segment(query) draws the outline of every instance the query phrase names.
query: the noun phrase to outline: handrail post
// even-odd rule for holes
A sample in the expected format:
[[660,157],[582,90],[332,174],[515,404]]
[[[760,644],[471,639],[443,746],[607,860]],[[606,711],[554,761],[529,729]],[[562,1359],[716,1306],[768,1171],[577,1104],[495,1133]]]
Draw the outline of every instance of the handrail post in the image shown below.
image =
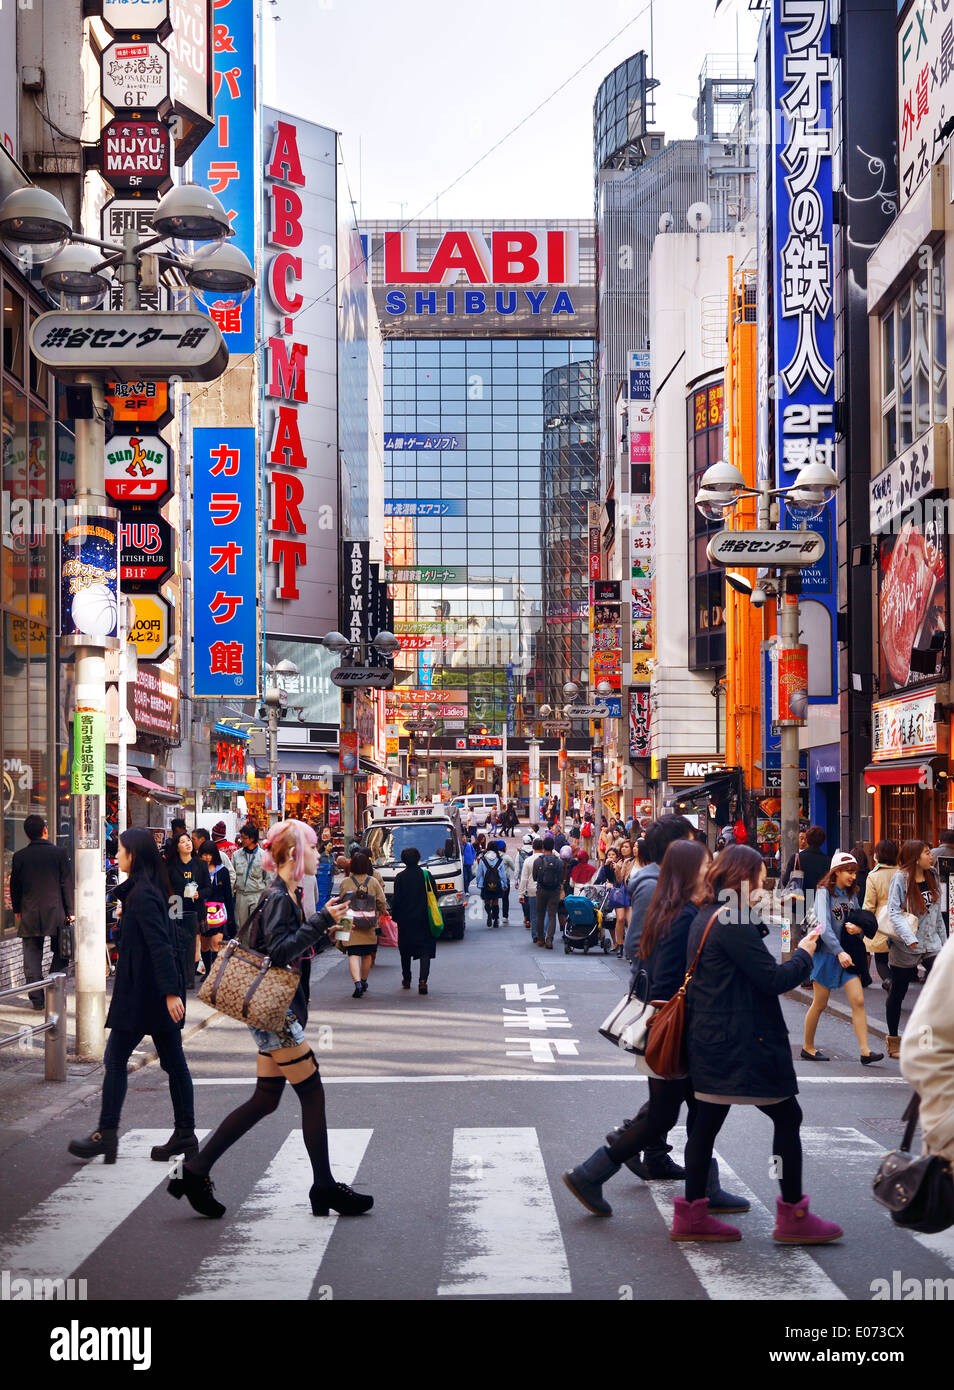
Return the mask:
[[45,991],[46,1007],[46,1022],[54,1025],[45,1033],[45,1080],[63,1082],[67,1079],[67,1028],[66,987],[67,977],[64,972],[52,975],[50,984]]

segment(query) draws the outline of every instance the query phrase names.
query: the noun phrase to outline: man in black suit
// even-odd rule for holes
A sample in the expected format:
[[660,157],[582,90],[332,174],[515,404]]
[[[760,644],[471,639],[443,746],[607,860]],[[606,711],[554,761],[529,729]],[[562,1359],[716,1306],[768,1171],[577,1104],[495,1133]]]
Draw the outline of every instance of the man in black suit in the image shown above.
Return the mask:
[[[29,844],[13,855],[10,883],[12,909],[17,918],[17,931],[23,942],[23,963],[27,983],[43,979],[42,962],[45,937],[50,937],[53,954],[51,973],[65,972],[69,961],[58,954],[60,928],[74,916],[73,882],[70,862],[66,853],[50,841],[45,820],[40,815],[29,815],[23,824]],[[31,1005],[37,1010],[44,1008],[44,996],[41,990],[30,994]]]

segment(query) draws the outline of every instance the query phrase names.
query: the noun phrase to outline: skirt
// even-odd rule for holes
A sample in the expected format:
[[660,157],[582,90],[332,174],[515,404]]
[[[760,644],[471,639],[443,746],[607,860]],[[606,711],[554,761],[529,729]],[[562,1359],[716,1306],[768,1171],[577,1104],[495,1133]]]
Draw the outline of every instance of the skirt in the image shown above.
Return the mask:
[[306,1041],[304,1028],[290,1009],[286,1015],[285,1023],[280,1033],[248,1026],[260,1052],[268,1052],[297,1046]]
[[810,979],[828,990],[841,988],[848,979],[857,977],[854,972],[843,968],[836,957],[827,951],[818,950],[815,955]]
[[783,1098],[777,1097],[758,1097],[723,1095],[694,1092],[696,1100],[712,1104],[734,1106],[740,1105],[757,1106],[770,1106],[783,1103],[788,1097]]
[[361,957],[374,955],[378,948],[376,944],[366,944],[362,945],[348,945],[345,953],[349,956],[356,956]]

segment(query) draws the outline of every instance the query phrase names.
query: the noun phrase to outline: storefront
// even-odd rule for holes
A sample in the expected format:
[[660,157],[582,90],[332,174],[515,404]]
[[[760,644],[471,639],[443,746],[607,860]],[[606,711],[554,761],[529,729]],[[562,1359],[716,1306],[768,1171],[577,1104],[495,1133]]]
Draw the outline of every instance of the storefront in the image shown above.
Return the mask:
[[826,850],[830,853],[839,845],[840,829],[840,747],[836,743],[808,749],[809,798],[810,818],[812,824],[819,825],[826,830]]
[[937,833],[948,825],[949,787],[950,781],[947,754],[939,751],[936,687],[925,691],[894,697],[873,703],[873,760],[864,771],[865,789],[873,803],[873,839],[889,838],[901,844],[908,839],[920,839],[932,845],[937,844]]
[[666,813],[684,814],[694,822],[712,843],[724,825],[735,822],[739,813],[740,770],[729,766],[710,754],[671,754],[659,762],[660,777],[664,784],[664,808]]

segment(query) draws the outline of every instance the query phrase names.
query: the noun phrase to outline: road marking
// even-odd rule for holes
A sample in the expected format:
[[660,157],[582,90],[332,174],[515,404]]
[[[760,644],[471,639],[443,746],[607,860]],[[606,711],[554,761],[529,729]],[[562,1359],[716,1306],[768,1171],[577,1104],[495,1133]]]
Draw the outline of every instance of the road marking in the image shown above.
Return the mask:
[[[323,1085],[455,1084],[470,1082],[541,1082],[545,1083],[606,1082],[623,1082],[627,1084],[643,1079],[631,1070],[623,1072],[608,1070],[606,1072],[587,1074],[468,1074],[388,1076],[336,1076],[322,1075]],[[799,1084],[844,1084],[849,1085],[906,1084],[901,1077],[887,1076],[837,1077],[839,1076],[798,1076]],[[256,1076],[230,1078],[193,1078],[193,1086],[255,1086]]]
[[567,1294],[571,1292],[567,1255],[535,1128],[459,1128],[454,1131],[448,1230],[438,1296],[467,1295]]
[[[307,1194],[314,1178],[300,1129],[291,1132],[246,1200],[241,1203],[214,1255],[203,1260],[179,1298],[183,1300],[206,1300],[211,1296],[222,1298],[293,1301],[308,1299],[338,1219],[335,1213],[320,1219],[311,1214]],[[329,1130],[329,1150],[332,1169],[338,1181],[352,1184],[373,1132],[369,1129]]]
[[[169,1179],[169,1164],[148,1161],[150,1149],[168,1140],[169,1128],[161,1130],[138,1130],[120,1135],[117,1163],[111,1166],[97,1160],[89,1161],[13,1226],[0,1252],[0,1267],[15,1276],[49,1276],[66,1277],[76,1271],[162,1181]],[[201,1129],[196,1135],[203,1139],[210,1131]]]
[[[749,1213],[723,1218],[742,1231],[744,1252],[737,1243],[708,1245],[699,1243],[679,1242],[682,1251],[710,1300],[809,1301],[843,1300],[847,1297],[803,1247],[787,1247],[784,1252],[771,1238],[775,1223],[774,1216],[718,1153],[721,1185],[727,1190],[744,1197],[752,1205]],[[673,1211],[673,1184],[652,1182],[648,1186],[657,1208],[670,1225]],[[684,1145],[687,1131],[680,1127],[670,1131],[669,1139],[677,1148]],[[766,1156],[770,1150],[772,1129],[765,1124]]]

